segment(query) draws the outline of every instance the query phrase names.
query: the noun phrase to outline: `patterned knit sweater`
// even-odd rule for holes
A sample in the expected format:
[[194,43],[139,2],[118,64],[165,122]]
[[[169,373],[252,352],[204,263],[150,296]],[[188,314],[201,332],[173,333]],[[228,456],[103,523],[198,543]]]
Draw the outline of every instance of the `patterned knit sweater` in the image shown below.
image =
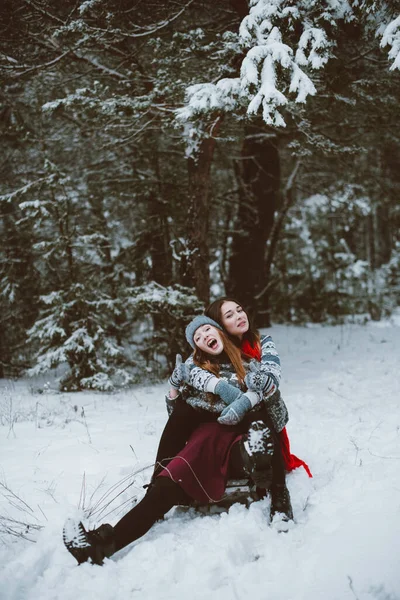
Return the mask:
[[[275,344],[270,335],[262,335],[260,339],[261,349],[261,360],[258,367],[267,375],[271,377],[278,388],[280,383],[281,375],[281,365],[279,356]],[[189,372],[189,385],[200,391],[205,391],[208,380],[214,375],[208,371],[201,368],[194,364],[192,355],[185,362],[187,369]]]
[[[189,371],[189,383],[183,387],[182,394],[184,400],[194,408],[206,410],[218,414],[227,406],[217,395],[205,391],[208,380],[215,375],[201,368],[194,364],[192,356],[185,361]],[[280,360],[275,345],[270,336],[262,335],[261,340],[261,355],[260,369],[272,378],[276,386],[278,388],[281,376]],[[279,390],[276,389],[275,393],[263,398],[264,403],[276,431],[280,432],[285,426],[288,421],[288,412]],[[222,363],[220,367],[219,377],[243,391],[247,391],[245,386],[241,385],[231,363]],[[243,362],[246,373],[249,369],[249,363]],[[257,406],[253,410],[257,410]]]

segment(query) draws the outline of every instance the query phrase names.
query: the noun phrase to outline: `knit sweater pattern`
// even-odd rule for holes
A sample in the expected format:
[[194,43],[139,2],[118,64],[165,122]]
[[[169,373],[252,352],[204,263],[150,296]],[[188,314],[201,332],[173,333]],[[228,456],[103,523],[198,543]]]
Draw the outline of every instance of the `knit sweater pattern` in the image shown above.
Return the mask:
[[[275,430],[280,433],[289,420],[288,411],[278,388],[281,377],[281,369],[280,360],[271,336],[263,335],[261,339],[261,356],[260,369],[272,378],[277,388],[274,394],[264,397],[263,401]],[[195,365],[191,356],[186,362],[189,372],[189,383],[182,388],[182,398],[195,409],[201,409],[218,414],[227,406],[218,395],[205,392],[206,384],[213,374]],[[244,392],[248,391],[239,381],[231,363],[222,363],[220,367],[219,377]],[[249,369],[249,363],[243,362],[246,373]],[[261,405],[256,405],[249,413],[257,411]]]

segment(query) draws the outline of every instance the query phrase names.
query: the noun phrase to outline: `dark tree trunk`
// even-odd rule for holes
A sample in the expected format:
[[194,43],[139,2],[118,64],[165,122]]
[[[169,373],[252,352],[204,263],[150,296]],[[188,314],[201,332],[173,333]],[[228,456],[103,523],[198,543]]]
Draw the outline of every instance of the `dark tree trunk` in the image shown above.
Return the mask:
[[266,283],[265,287],[257,294],[256,299],[258,306],[262,305],[262,309],[259,310],[259,315],[263,315],[263,321],[268,327],[270,324],[270,305],[269,301],[271,292],[276,284],[271,277],[271,269],[274,259],[278,243],[280,239],[286,217],[289,210],[295,201],[295,194],[293,188],[297,173],[301,164],[299,159],[295,165],[293,170],[288,179],[281,195],[279,211],[275,217],[268,241],[268,248],[265,257],[264,275]]
[[216,142],[215,136],[220,126],[223,117],[218,117],[211,127],[210,132],[201,142],[196,156],[188,158],[189,192],[189,206],[186,224],[187,236],[188,241],[185,255],[182,258],[182,283],[189,287],[194,287],[198,297],[206,304],[209,300],[210,281],[209,274],[209,252],[207,236],[208,237],[210,173]]
[[[242,157],[236,166],[236,170],[239,186],[239,207],[235,229],[232,242],[232,251],[230,261],[230,275],[226,287],[227,293],[239,299],[248,309],[254,318],[261,312],[263,299],[258,303],[255,298],[260,291],[265,288],[267,283],[264,277],[265,267],[264,261],[266,245],[274,223],[274,216],[279,204],[280,172],[280,163],[277,136],[270,132],[264,125],[258,122],[247,126],[242,151]],[[259,318],[257,326],[269,326],[268,319]]]
[[162,168],[162,158],[159,153],[156,141],[153,147],[153,166],[155,173],[157,183],[150,195],[148,206],[150,237],[151,279],[164,286],[172,284],[173,274],[172,250],[170,244],[170,234],[168,222],[170,211],[168,200],[165,199],[166,193],[163,183]]
[[[99,232],[103,237],[99,245],[103,260],[103,271],[106,280],[110,285],[112,292],[115,291],[113,283],[114,267],[111,251],[112,244],[109,235],[107,220],[104,213],[105,213],[102,196],[97,194],[90,194],[88,199],[89,201],[94,219],[94,224],[97,232]],[[113,292],[113,298],[115,295]]]
[[164,286],[170,285],[172,281],[172,254],[170,244],[168,221],[168,204],[153,195],[149,200],[149,210],[148,214],[149,218],[150,234],[149,240],[150,244],[149,248],[151,259],[151,279]]
[[375,239],[374,224],[374,216],[372,212],[367,218],[367,225],[368,247],[368,259],[371,270],[374,270],[376,267]]
[[[107,291],[113,299],[117,299],[119,294],[119,284],[115,269],[115,264],[111,253],[112,243],[110,236],[109,229],[105,213],[103,197],[97,194],[90,194],[89,199],[94,219],[96,230],[104,237],[99,245],[103,260],[103,264],[102,269],[104,276],[101,286],[103,291]],[[121,306],[121,312],[115,315],[115,321],[109,322],[108,326],[110,335],[115,336],[118,344],[122,344],[123,334],[123,329],[126,316]]]
[[377,220],[378,224],[379,246],[379,265],[385,264],[389,262],[391,258],[391,251],[393,244],[391,226],[391,218],[389,205],[387,202],[377,206]]
[[35,269],[32,247],[33,234],[29,225],[20,221],[21,214],[13,203],[3,202],[0,218],[0,223],[2,250],[0,257],[0,270],[3,294],[0,298],[0,379],[7,376],[15,376],[21,369],[27,367],[28,348],[25,342],[26,338],[26,332],[33,324],[38,314],[38,300],[40,288],[40,283],[38,273]]

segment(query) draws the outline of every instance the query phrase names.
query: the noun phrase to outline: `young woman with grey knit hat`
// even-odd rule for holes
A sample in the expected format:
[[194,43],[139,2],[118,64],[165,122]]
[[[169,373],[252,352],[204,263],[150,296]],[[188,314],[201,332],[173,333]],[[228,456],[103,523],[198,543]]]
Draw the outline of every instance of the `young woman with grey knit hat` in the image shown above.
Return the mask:
[[[273,434],[262,420],[256,420],[257,414],[254,410],[252,419],[247,423],[245,418],[237,424],[225,425],[218,422],[220,412],[230,406],[255,402],[254,397],[244,394],[238,387],[243,375],[240,354],[224,333],[220,325],[208,318],[198,317],[188,325],[186,332],[188,341],[195,350],[194,357],[209,367],[211,374],[221,381],[215,386],[215,394],[223,394],[213,401],[208,392],[191,392],[201,403],[192,405],[181,400],[175,401],[186,410],[202,416],[195,429],[180,451],[164,460],[155,474],[144,498],[114,526],[106,524],[88,532],[82,523],[69,519],[64,526],[63,539],[66,547],[79,563],[89,561],[102,565],[103,560],[145,534],[153,524],[174,506],[189,503],[193,500],[200,502],[217,502],[223,498],[228,476],[238,478],[247,477],[257,481],[258,477],[271,478],[275,459]],[[171,423],[180,409],[176,406],[169,419],[167,425]],[[292,515],[289,501],[287,520],[291,519]],[[223,406],[216,406],[224,396]],[[202,401],[207,405],[207,409],[201,406]]]

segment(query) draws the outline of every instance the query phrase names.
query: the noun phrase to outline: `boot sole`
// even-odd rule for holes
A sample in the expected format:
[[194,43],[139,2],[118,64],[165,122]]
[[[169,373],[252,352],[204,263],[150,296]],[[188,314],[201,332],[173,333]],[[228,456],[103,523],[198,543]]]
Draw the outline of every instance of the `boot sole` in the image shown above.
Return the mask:
[[91,545],[88,540],[86,530],[81,522],[77,522],[71,519],[67,519],[63,529],[63,543],[72,556],[77,560],[78,564],[81,564],[88,561],[91,557]]

